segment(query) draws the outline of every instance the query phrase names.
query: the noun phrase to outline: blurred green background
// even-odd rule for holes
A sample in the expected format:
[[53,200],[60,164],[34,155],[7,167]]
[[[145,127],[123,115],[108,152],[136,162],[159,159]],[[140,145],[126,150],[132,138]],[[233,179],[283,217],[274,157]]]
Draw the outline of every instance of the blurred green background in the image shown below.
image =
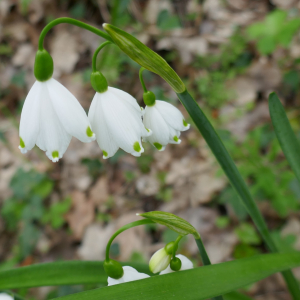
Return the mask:
[[[34,82],[33,65],[39,35],[44,26],[53,19],[66,16],[78,19],[100,28],[104,22],[113,24],[129,32],[166,59],[179,75],[214,125],[245,179],[267,222],[276,242],[282,251],[293,249],[300,250],[300,186],[290,169],[275,137],[268,112],[267,99],[269,92],[276,91],[283,102],[294,130],[300,139],[299,105],[300,61],[300,1],[286,0],[208,0],[204,1],[134,0],[88,0],[84,1],[16,0],[0,0],[0,270],[42,262],[73,259],[102,260],[106,244],[111,234],[122,225],[138,219],[135,214],[142,211],[161,210],[177,214],[191,222],[199,231],[213,263],[239,258],[267,252],[247,213],[198,132],[193,125],[189,131],[183,133],[181,145],[168,145],[164,152],[159,152],[145,143],[145,153],[138,159],[119,150],[115,156],[104,161],[97,143],[83,144],[74,138],[62,160],[54,165],[37,146],[25,156],[18,152],[18,127],[21,109],[28,91]],[[91,72],[91,59],[94,51],[103,40],[91,33],[67,24],[62,24],[53,29],[46,37],[45,46],[54,59],[54,77],[72,91],[87,112],[94,93],[89,80]],[[147,262],[155,251],[177,236],[163,227],[152,227],[136,228],[122,234],[113,246],[111,255],[119,260]],[[98,60],[98,67],[107,78],[110,86],[119,88],[133,95],[142,107],[142,89],[138,79],[139,66],[112,45],[102,50]],[[280,276],[275,276],[245,288],[244,292],[257,299],[290,299]],[[145,84],[160,99],[169,101],[181,110],[190,123],[189,117],[169,86],[155,74],[144,72]],[[22,290],[16,291],[29,299],[45,299],[87,289],[93,286],[68,287]],[[197,247],[191,238],[182,243],[181,252],[200,265]],[[300,279],[300,271],[296,269],[296,274]]]

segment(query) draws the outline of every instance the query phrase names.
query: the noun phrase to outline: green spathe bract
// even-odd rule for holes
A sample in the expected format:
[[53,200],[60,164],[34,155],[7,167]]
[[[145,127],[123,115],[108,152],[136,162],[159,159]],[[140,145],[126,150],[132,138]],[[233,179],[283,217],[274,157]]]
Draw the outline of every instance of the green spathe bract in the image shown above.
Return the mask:
[[36,54],[34,68],[34,75],[37,80],[42,82],[46,81],[52,77],[53,73],[53,60],[49,53],[44,49],[42,50],[38,50]]
[[181,93],[186,89],[184,84],[180,78],[177,74],[162,57],[153,51],[134,37],[128,33],[112,25],[108,24],[104,24],[103,27],[109,34],[117,46],[132,59],[140,65],[150,71],[155,73],[159,75],[166,81],[167,81],[176,93]]
[[173,214],[165,212],[159,211],[154,211],[150,212],[144,213],[138,215],[151,220],[156,223],[161,224],[167,227],[181,235],[186,235],[190,234],[194,235],[195,238],[199,238],[199,235],[195,228],[189,223],[185,220]]

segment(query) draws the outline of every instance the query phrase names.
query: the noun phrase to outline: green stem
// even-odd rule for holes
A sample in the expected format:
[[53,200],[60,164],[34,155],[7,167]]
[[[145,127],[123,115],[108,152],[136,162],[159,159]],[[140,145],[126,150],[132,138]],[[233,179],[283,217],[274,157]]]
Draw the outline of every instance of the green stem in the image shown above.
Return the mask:
[[105,41],[107,42],[103,42],[96,50],[93,55],[92,62],[92,66],[93,72],[96,72],[97,70],[96,68],[97,56],[101,50],[102,49],[107,45],[112,43],[110,42],[112,41]]
[[[255,224],[268,247],[273,252],[279,252],[271,236],[263,217],[250,193],[246,184],[220,138],[207,118],[197,103],[187,91],[177,94],[180,100],[193,120],[195,124],[215,156],[225,173],[233,187],[234,187],[240,198],[246,207],[252,219]],[[295,300],[300,300],[300,292],[299,285],[297,281],[290,270],[282,272],[289,289]]]
[[137,226],[149,224],[155,224],[155,222],[154,222],[149,219],[144,219],[142,220],[136,221],[125,225],[119,229],[113,234],[108,242],[106,249],[106,261],[110,260],[109,259],[109,257],[110,247],[114,239],[121,233],[126,230]]
[[49,30],[53,28],[55,26],[62,23],[68,23],[87,30],[92,32],[101,37],[113,43],[114,43],[110,36],[106,33],[92,26],[71,18],[63,17],[64,18],[59,18],[52,21],[48,24],[45,26],[40,35],[38,44],[38,48],[39,50],[43,50],[43,45],[44,39]]
[[180,240],[184,237],[180,235],[176,238],[173,250],[173,253],[172,256],[173,254],[172,258],[175,258],[177,249],[178,249],[178,245],[180,241]]
[[141,67],[139,71],[139,78],[142,85],[143,89],[145,93],[148,91],[145,85],[142,74],[144,70],[147,70],[143,67]]
[[204,265],[211,265],[211,262],[208,256],[205,248],[201,238],[200,237],[196,239],[195,240],[197,245],[200,253],[203,264]]
[[[211,262],[209,258],[203,243],[201,238],[200,235],[197,239],[196,237],[195,240],[199,250],[204,267],[205,266],[211,265]],[[215,300],[223,300],[223,296],[219,296],[212,298]]]

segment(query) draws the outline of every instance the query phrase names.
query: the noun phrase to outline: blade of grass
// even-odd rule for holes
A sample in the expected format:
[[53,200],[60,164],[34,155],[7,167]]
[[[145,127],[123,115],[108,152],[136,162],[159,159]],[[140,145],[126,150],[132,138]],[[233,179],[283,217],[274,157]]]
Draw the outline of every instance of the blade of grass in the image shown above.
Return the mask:
[[[221,166],[229,180],[247,209],[249,214],[263,238],[269,249],[273,252],[279,252],[271,237],[270,233],[264,220],[254,200],[251,195],[247,186],[236,166],[220,138],[207,118],[199,106],[186,89],[185,92],[177,94],[180,100],[193,120],[199,130]],[[282,273],[284,277],[290,292],[295,300],[300,300],[300,291],[298,283],[291,271],[285,271]]]
[[101,299],[110,300],[163,300],[167,299],[180,300],[205,300],[219,295],[228,293],[271,275],[276,272],[295,267],[300,265],[300,252],[286,253],[266,254],[213,265],[196,268],[164,275],[154,276],[149,278],[88,291],[57,298],[57,300],[97,300]]
[[275,92],[274,92],[269,95],[269,109],[271,117],[272,122],[274,127],[277,138],[284,153],[291,167],[300,182],[300,144],[294,132],[293,131],[286,114],[284,108]]
[[[90,283],[107,283],[107,277],[103,267],[103,262],[97,261],[67,261],[63,262],[58,262],[38,264],[0,272],[0,289],[5,289],[26,288],[44,286],[67,285],[72,285]],[[128,263],[120,263],[123,265],[131,266],[135,268],[140,272],[150,274],[148,265]]]

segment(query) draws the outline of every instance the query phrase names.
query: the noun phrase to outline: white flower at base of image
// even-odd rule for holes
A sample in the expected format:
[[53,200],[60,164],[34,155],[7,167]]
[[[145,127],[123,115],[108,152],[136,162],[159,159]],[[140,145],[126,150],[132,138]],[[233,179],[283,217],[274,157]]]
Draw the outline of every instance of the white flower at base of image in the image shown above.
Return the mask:
[[108,158],[113,156],[117,151],[120,148],[126,152],[138,157],[144,152],[141,141],[142,136],[144,138],[151,136],[151,130],[145,128],[142,121],[143,111],[138,104],[135,98],[125,92],[115,88],[108,87],[107,91],[100,93],[96,92],[89,110],[88,116],[96,136],[97,141],[103,153],[103,158]]
[[[179,271],[191,269],[193,268],[193,263],[186,257],[183,255],[179,254],[175,256],[181,260],[181,267]],[[160,275],[166,274],[174,272],[170,267],[170,265],[168,265],[168,267],[164,270],[160,272]]]
[[182,141],[179,139],[181,131],[185,131],[189,129],[190,125],[186,123],[186,122],[181,112],[176,107],[169,103],[160,100],[156,100],[154,106],[146,106],[144,115],[143,120],[145,127],[152,130],[152,135],[143,139],[145,141],[149,142],[160,151],[163,151],[168,143],[174,144],[178,144]]
[[149,262],[149,268],[152,273],[157,273],[167,268],[171,260],[171,254],[168,254],[165,249],[166,248],[161,248],[153,254]]
[[53,78],[51,78],[44,82],[36,81],[29,92],[25,100],[21,115],[19,134],[20,136],[20,144],[19,148],[23,154],[33,148],[35,144],[42,150],[45,151],[49,159],[56,162],[63,156],[73,136],[83,142],[90,142],[96,139],[95,135],[92,131],[88,118],[84,110],[76,98],[66,88]]
[[[114,279],[110,277],[108,277],[108,286],[119,284],[142,279],[150,277],[149,275],[142,273],[139,272],[135,269],[129,266],[124,266],[123,269],[124,273],[122,277],[118,279]],[[2,300],[1,297],[0,300]],[[8,298],[7,300],[9,300]]]
[[14,300],[14,296],[13,298],[11,295],[4,293],[0,293],[0,300]]

